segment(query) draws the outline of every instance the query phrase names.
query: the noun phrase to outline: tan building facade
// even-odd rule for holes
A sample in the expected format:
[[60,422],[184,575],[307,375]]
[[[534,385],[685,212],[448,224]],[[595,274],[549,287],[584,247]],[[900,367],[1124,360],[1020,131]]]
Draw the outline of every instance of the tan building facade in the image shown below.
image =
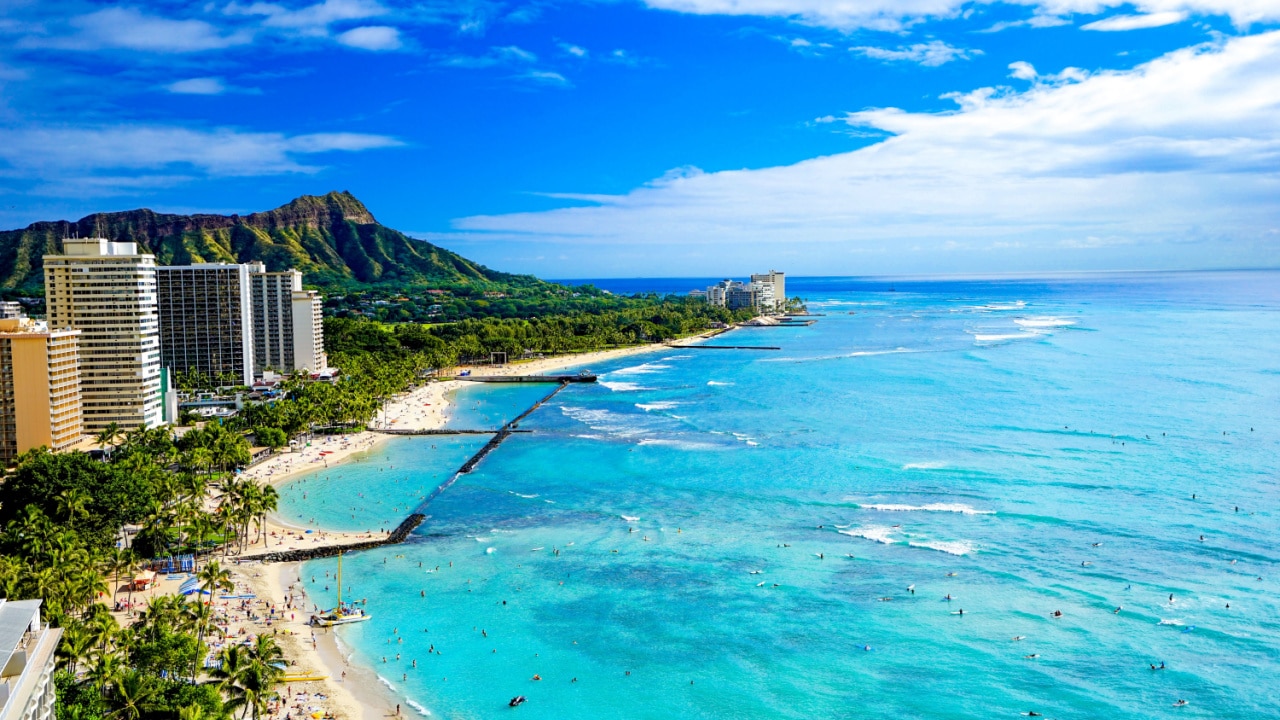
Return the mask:
[[95,239],[64,239],[64,254],[44,256],[47,315],[50,329],[80,329],[80,373],[82,416],[85,430],[94,434],[114,422],[123,430],[163,425],[160,382],[161,366],[155,256],[138,252],[136,243]]
[[0,462],[11,463],[19,454],[43,445],[56,453],[80,443],[83,433],[82,424],[78,348],[79,330],[48,331],[27,318],[0,318]]

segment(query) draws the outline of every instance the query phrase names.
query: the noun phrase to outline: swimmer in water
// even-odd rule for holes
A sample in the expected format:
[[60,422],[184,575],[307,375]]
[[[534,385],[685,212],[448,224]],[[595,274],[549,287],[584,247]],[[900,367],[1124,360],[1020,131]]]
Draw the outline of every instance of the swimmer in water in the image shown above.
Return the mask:
[[1029,654],[1024,656],[1024,658],[1029,659],[1035,659],[1039,657],[1039,654]]
[[1026,638],[1024,637],[1026,636],[1019,636],[1012,637],[1012,641],[1020,641]]
[[1122,610],[1122,606],[1118,606],[1114,609],[1113,613],[1115,614],[1119,614]]
[[1052,613],[1052,617],[1059,618],[1063,616],[1063,613],[1059,610],[1055,610],[1053,614]]

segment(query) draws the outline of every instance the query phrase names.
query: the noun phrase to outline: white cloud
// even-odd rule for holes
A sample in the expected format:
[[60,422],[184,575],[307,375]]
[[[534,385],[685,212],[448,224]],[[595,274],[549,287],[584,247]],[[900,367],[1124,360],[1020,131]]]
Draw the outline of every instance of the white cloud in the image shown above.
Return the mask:
[[338,43],[351,47],[372,51],[388,51],[398,49],[402,47],[399,30],[393,27],[385,26],[365,26],[351,29],[340,34],[336,37]]
[[536,62],[537,58],[536,54],[516,46],[492,47],[487,55],[475,56],[457,55],[444,58],[442,64],[453,67],[468,68],[486,68],[499,65],[529,63]]
[[1117,15],[1083,25],[1080,29],[1099,31],[1125,31],[1161,27],[1181,22],[1188,18],[1188,13],[1181,11],[1168,11],[1137,15]]
[[226,128],[203,130],[157,125],[126,125],[106,127],[67,127],[0,129],[0,160],[20,171],[23,177],[50,181],[85,180],[101,174],[136,173],[142,175],[200,172],[207,175],[228,177],[317,172],[322,167],[302,163],[302,157],[337,151],[350,152],[398,146],[398,140],[386,136],[350,133],[321,133],[290,136],[282,133],[247,132]]
[[170,93],[180,94],[211,95],[217,95],[225,93],[228,88],[220,77],[202,77],[178,81],[165,86]]
[[71,18],[68,24],[77,31],[70,36],[56,37],[28,37],[23,44],[72,50],[92,50],[115,48],[158,53],[184,53],[215,50],[248,43],[254,38],[248,31],[224,32],[210,23],[195,19],[177,20],[146,14],[133,7],[114,7]]
[[559,43],[559,47],[568,54],[580,58],[584,58],[589,55],[589,51],[585,48],[578,45],[567,43]]
[[1037,77],[1037,73],[1035,69],[1031,64],[1024,61],[1017,61],[1012,63],[1008,66],[1011,71],[1010,76],[1017,79],[1028,80],[1033,80]]
[[940,66],[954,60],[969,59],[975,55],[983,54],[981,50],[970,50],[949,45],[942,41],[934,40],[927,43],[919,43],[894,49],[863,46],[849,48],[854,52],[873,59],[888,61],[907,61],[930,67]]
[[362,20],[386,14],[387,10],[374,0],[325,0],[320,3],[293,10],[279,4],[258,1],[246,6],[233,1],[224,8],[224,13],[228,15],[264,16],[263,24],[269,27],[288,28],[327,34],[328,27],[337,22]]
[[558,87],[571,87],[569,80],[559,73],[553,71],[537,70],[532,70],[520,75],[519,77],[533,82],[537,84]]
[[[925,20],[956,17],[973,4],[968,0],[643,0],[648,7],[694,14],[747,15],[787,18],[801,23],[847,30],[863,28],[896,31]],[[1072,13],[1099,14],[1111,8],[1131,6],[1143,14],[1174,12],[1228,16],[1236,25],[1244,26],[1258,22],[1280,20],[1280,3],[1271,0],[1082,0],[1008,0],[1005,4],[1029,6],[1042,21],[1027,21],[1028,25],[1059,24],[1055,19]],[[978,0],[985,4],[993,4],[998,0]]]
[[[1053,76],[1019,93],[1008,88],[976,90],[955,96],[962,108],[946,114],[911,113],[889,108],[848,114],[845,123],[893,135],[860,150],[767,169],[680,174],[658,180],[622,196],[595,197],[596,206],[459,219],[455,224],[459,237],[644,247],[716,246],[733,257],[788,249],[825,262],[832,272],[973,269],[1040,269],[1082,262],[1063,258],[1060,253],[1093,253],[1111,266],[1277,263],[1280,252],[1264,232],[1280,225],[1280,53],[1280,30],[1174,52],[1131,70]],[[853,251],[882,264],[862,268],[847,261]],[[1014,69],[1026,77],[1035,71],[1028,65]],[[1088,238],[1109,238],[1104,247]]]

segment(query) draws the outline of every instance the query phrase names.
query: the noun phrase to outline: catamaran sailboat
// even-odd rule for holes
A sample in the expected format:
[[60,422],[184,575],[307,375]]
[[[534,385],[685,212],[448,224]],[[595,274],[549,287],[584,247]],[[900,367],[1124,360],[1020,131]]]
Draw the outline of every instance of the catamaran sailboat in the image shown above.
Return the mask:
[[370,619],[371,615],[360,608],[355,607],[354,604],[344,605],[341,598],[342,594],[342,555],[339,551],[338,558],[337,581],[338,586],[337,603],[336,607],[327,611],[312,615],[310,622],[313,626],[329,627],[360,622]]

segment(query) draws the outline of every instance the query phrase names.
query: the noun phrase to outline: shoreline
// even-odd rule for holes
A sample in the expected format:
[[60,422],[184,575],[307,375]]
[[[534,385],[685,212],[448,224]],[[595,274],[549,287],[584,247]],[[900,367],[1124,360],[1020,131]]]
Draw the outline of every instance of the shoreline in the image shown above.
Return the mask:
[[[354,648],[343,654],[340,640],[332,629],[311,628],[306,622],[311,613],[303,611],[301,619],[286,623],[287,631],[277,636],[291,667],[313,666],[303,672],[325,674],[324,679],[283,684],[309,688],[326,696],[326,707],[336,720],[380,720],[395,716],[395,708],[405,701],[369,665],[347,660]],[[275,456],[242,474],[279,487],[307,474],[347,462],[361,453],[369,453],[394,436],[366,429],[348,436],[326,436],[324,442]],[[397,398],[387,406],[384,418],[371,423],[371,427],[391,427],[421,430],[442,428],[448,423],[453,396],[470,382],[455,380],[432,381]],[[351,544],[376,538],[379,533],[350,533],[298,526],[271,513],[263,529],[261,541],[246,546],[245,551],[303,549],[314,544]],[[461,366],[478,376],[537,374],[675,348],[661,342],[652,344],[539,359],[500,366]],[[302,562],[267,563],[232,564],[233,573],[256,591],[258,597],[282,607],[288,597],[308,599],[305,588],[296,588],[296,580],[301,577]],[[704,339],[724,331],[711,331],[684,340]],[[401,709],[401,718],[409,710],[424,714],[411,706]]]

